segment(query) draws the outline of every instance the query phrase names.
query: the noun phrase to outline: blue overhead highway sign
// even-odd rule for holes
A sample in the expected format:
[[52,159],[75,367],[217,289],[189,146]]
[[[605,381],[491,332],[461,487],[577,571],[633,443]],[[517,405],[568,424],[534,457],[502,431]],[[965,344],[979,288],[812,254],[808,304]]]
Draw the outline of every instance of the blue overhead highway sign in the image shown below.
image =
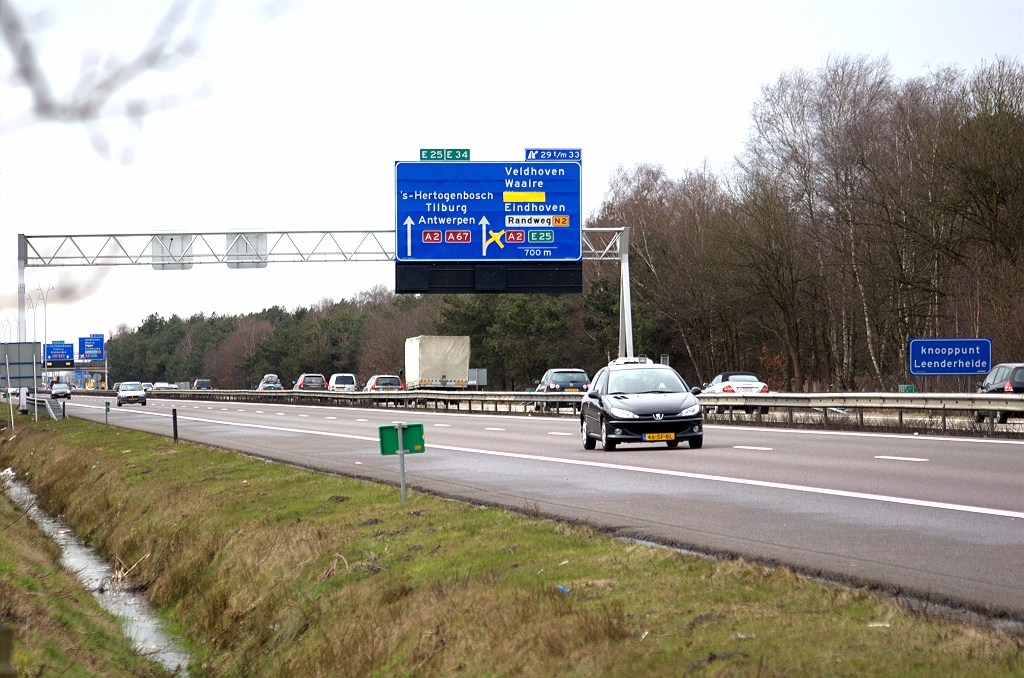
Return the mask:
[[909,373],[915,376],[963,375],[985,374],[992,368],[991,351],[991,339],[911,339],[909,349]]
[[580,162],[510,162],[396,162],[396,209],[397,261],[402,262],[525,262],[582,261]]
[[46,368],[66,368],[74,366],[74,345],[70,343],[53,343],[44,345],[44,363]]
[[79,360],[104,360],[104,336],[94,334],[89,337],[79,337]]

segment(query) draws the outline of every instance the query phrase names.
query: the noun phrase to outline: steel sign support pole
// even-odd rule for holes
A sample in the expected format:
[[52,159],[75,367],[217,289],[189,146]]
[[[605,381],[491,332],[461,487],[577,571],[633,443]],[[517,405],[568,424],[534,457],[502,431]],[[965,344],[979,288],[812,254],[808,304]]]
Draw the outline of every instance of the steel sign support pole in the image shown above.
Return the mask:
[[[18,235],[18,317],[19,337],[18,341],[23,343],[27,341],[27,337],[25,299],[25,269],[27,262],[27,241],[23,233]],[[27,409],[27,389],[23,387],[18,389],[19,399],[19,410],[23,409]]]
[[620,312],[619,357],[633,357],[633,334],[631,304],[631,297],[628,253],[629,249],[629,228],[624,226],[618,240],[618,249],[620,261]]
[[398,423],[396,425],[398,440],[398,451],[400,470],[401,496],[403,505],[406,503],[406,488],[405,465],[404,460],[405,452],[404,448],[403,431],[405,427],[405,423]]

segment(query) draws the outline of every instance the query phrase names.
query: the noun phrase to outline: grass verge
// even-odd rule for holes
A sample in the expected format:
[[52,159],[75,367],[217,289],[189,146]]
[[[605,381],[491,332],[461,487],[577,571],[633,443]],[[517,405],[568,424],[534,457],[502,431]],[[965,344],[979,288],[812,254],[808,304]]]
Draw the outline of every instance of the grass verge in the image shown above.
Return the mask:
[[173,620],[192,645],[195,676],[660,675],[773,676],[792,675],[1024,675],[1024,641],[1003,632],[915,615],[866,593],[812,581],[784,568],[769,569],[736,561],[710,561],[665,550],[624,544],[591,529],[412,493],[403,507],[397,488],[311,472],[193,444],[174,445],[166,438],[74,420],[44,426],[24,419],[14,440],[0,443],[0,462],[13,467],[29,482],[48,511],[63,515],[81,538],[94,544],[109,560],[140,564],[135,571],[154,605]]

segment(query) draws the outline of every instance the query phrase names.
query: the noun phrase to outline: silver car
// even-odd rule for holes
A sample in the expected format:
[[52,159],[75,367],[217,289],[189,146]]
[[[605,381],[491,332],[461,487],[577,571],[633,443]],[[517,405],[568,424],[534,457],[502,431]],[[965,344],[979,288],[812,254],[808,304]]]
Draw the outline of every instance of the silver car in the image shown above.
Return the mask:
[[141,382],[122,382],[117,393],[117,406],[121,407],[123,404],[136,402],[146,407],[147,399],[146,391],[145,391]]

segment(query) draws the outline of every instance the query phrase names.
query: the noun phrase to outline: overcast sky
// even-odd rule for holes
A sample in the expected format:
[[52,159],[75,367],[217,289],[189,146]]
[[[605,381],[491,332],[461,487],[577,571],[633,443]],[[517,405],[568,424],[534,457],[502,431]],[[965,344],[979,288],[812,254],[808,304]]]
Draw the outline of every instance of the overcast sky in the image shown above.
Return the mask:
[[[121,117],[104,121],[113,160],[101,158],[80,125],[29,123],[30,95],[12,76],[10,48],[0,44],[0,321],[16,322],[16,234],[375,228],[394,227],[394,160],[416,160],[420,148],[470,148],[473,160],[520,160],[526,147],[583,148],[583,214],[597,210],[616,166],[661,163],[673,177],[705,162],[716,171],[727,167],[747,136],[750,110],[762,87],[792,68],[818,69],[832,53],[888,55],[897,78],[917,77],[948,64],[969,70],[1001,54],[1024,60],[1024,2],[1003,2],[633,2],[224,2],[216,5],[197,56],[177,71],[148,73],[125,90],[132,97],[184,96],[192,102],[149,116],[137,132]],[[68,340],[140,322],[148,315],[232,314],[346,298],[377,284],[394,285],[393,265],[388,263],[272,265],[263,270],[233,271],[222,265],[195,266],[191,271],[156,271],[146,266],[105,269],[28,269],[27,289],[51,286],[47,338]],[[14,2],[37,30],[33,35],[43,68],[58,96],[68,92],[77,79],[83,55],[134,57],[171,3],[154,0]],[[44,318],[40,307],[35,333],[42,342]],[[34,322],[29,310],[26,331],[31,342]],[[87,297],[61,303],[57,295],[82,296]],[[122,163],[126,144],[134,160]]]

